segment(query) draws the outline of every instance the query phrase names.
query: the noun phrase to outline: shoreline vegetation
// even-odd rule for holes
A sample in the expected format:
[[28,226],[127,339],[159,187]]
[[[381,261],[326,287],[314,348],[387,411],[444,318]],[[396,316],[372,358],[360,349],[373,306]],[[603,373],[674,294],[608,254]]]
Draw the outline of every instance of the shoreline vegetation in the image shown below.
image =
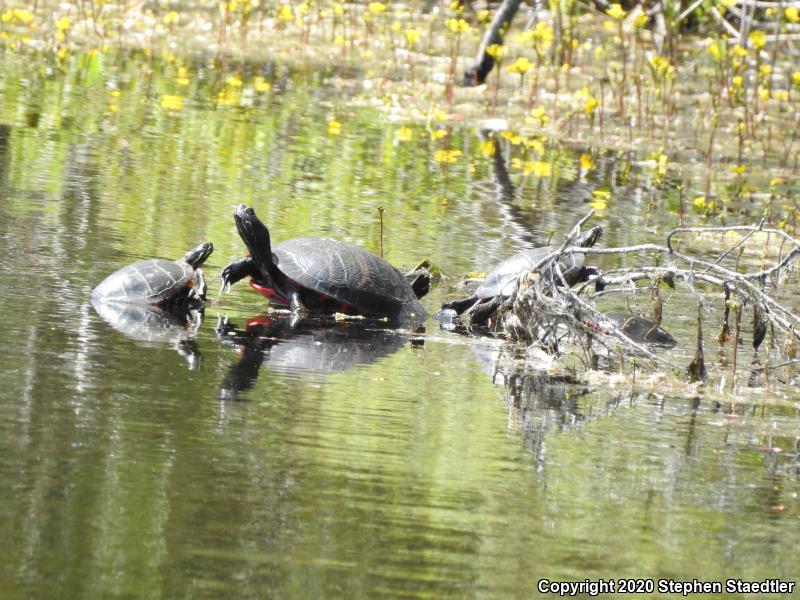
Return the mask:
[[140,52],[170,79],[164,89],[153,89],[164,111],[181,111],[196,105],[247,108],[279,88],[282,70],[312,67],[332,85],[342,87],[349,97],[330,110],[328,132],[334,136],[347,127],[347,102],[369,102],[381,108],[387,122],[398,125],[396,135],[400,143],[427,134],[437,146],[436,161],[446,164],[459,160],[464,151],[449,140],[452,127],[489,117],[507,118],[510,127],[502,133],[512,147],[512,167],[525,174],[545,172],[541,159],[549,145],[560,141],[586,147],[580,166],[591,168],[594,154],[604,150],[631,152],[651,164],[655,179],[669,177],[684,187],[684,199],[692,210],[714,216],[733,211],[741,199],[771,205],[768,225],[795,227],[798,208],[782,209],[786,179],[796,179],[800,154],[800,20],[797,3],[726,0],[693,3],[689,8],[662,2],[656,10],[610,4],[605,10],[572,0],[534,10],[523,9],[499,43],[486,48],[496,63],[485,85],[473,88],[460,85],[492,16],[491,7],[478,3],[397,3],[280,2],[233,0],[164,5],[143,2],[107,3],[102,2],[6,4],[1,15],[0,40],[7,54],[33,55],[54,70],[90,69],[94,61],[118,62],[126,52]]

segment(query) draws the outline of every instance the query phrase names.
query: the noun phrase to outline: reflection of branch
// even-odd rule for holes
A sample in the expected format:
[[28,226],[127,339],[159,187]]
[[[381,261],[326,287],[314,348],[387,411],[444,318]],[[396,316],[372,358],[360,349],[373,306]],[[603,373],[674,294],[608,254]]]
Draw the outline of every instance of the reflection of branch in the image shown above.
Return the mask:
[[494,147],[493,163],[496,181],[498,185],[498,200],[505,202],[511,202],[514,198],[515,188],[511,179],[507,166],[507,162],[498,137],[493,135],[492,140]]

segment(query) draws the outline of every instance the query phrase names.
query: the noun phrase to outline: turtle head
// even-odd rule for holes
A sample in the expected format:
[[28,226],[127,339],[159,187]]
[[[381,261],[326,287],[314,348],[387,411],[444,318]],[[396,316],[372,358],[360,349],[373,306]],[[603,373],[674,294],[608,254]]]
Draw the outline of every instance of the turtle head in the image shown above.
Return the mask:
[[256,215],[254,209],[241,204],[234,211],[234,218],[238,232],[258,270],[265,274],[270,273],[273,262],[271,248],[270,234],[267,228]]
[[593,227],[576,239],[575,244],[577,246],[586,248],[594,246],[599,239],[603,235],[603,230],[601,226],[598,225]]
[[194,269],[196,269],[204,263],[213,252],[213,244],[210,242],[205,242],[186,253],[182,260],[190,265]]

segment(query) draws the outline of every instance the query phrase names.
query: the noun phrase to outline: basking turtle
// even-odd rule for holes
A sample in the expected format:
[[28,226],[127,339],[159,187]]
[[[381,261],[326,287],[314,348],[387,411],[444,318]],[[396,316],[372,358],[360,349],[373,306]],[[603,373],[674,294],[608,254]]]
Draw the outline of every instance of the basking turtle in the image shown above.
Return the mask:
[[153,259],[138,262],[119,269],[110,275],[93,290],[91,296],[93,302],[133,303],[157,305],[181,305],[201,302],[205,299],[206,285],[200,267],[214,250],[211,242],[206,242],[189,251],[181,260]]
[[[242,204],[235,209],[234,217],[238,232],[249,252],[249,256],[234,260],[222,270],[221,279],[223,290],[249,275],[253,287],[277,305],[288,307],[295,311],[304,310],[327,313],[340,312],[368,316],[387,317],[395,322],[424,319],[425,313],[412,286],[402,273],[383,259],[365,250],[326,238],[299,237],[272,246],[269,231],[256,215],[254,210]],[[428,291],[423,277],[414,281],[418,289]]]
[[605,316],[616,324],[619,329],[629,338],[635,342],[656,346],[671,348],[677,345],[677,340],[667,331],[662,328],[653,321],[641,316],[637,316],[619,312],[608,312]]
[[[505,298],[509,297],[519,276],[529,271],[548,255],[554,251],[555,247],[539,247],[520,252],[496,265],[488,274],[482,285],[477,288],[472,296],[443,304],[441,309],[452,309],[459,315],[469,310],[469,322],[475,324],[484,323],[498,309]],[[584,266],[585,255],[581,253],[573,253],[562,257],[559,261],[559,268],[565,280],[570,286],[581,281],[587,281],[590,276],[599,274],[596,268]],[[592,247],[603,233],[602,227],[595,226],[575,240],[573,245],[579,247]],[[555,278],[555,273],[551,270],[547,275]]]

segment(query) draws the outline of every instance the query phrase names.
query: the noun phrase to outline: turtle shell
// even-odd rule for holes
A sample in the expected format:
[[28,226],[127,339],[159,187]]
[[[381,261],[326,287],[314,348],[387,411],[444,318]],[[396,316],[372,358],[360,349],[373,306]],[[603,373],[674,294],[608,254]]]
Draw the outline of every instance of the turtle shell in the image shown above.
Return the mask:
[[126,266],[112,273],[95,288],[92,293],[92,299],[110,302],[127,302],[156,304],[171,299],[185,289],[194,276],[195,270],[187,263],[180,261],[172,261],[164,259],[150,259]]
[[664,347],[671,348],[677,345],[677,340],[667,331],[659,326],[654,322],[644,317],[615,312],[610,312],[605,315],[610,319],[615,322],[625,335],[635,342]]
[[[520,252],[501,262],[490,271],[482,285],[476,289],[475,295],[481,299],[488,299],[501,295],[507,297],[512,293],[513,286],[519,277],[530,270],[556,248],[553,247],[542,247]],[[585,254],[575,253],[564,256],[559,262],[560,269],[565,279],[569,285],[575,284],[585,260]]]
[[282,242],[272,248],[274,262],[281,272],[300,287],[310,290],[339,303],[345,308],[366,316],[384,316],[403,319],[412,317],[423,318],[426,314],[408,281],[400,271],[383,259],[365,250],[327,238],[301,237]]
[[[515,281],[523,274],[529,271],[550,253],[556,251],[555,247],[538,247],[518,253],[500,263],[490,271],[484,283],[476,290],[475,295],[483,301],[501,295],[506,297],[511,294]],[[571,286],[578,282],[580,278],[585,259],[585,255],[581,253],[571,253],[561,257],[559,264],[560,270],[567,284]],[[601,226],[594,226],[575,239],[573,243],[573,247],[590,247],[594,245],[604,232]]]

